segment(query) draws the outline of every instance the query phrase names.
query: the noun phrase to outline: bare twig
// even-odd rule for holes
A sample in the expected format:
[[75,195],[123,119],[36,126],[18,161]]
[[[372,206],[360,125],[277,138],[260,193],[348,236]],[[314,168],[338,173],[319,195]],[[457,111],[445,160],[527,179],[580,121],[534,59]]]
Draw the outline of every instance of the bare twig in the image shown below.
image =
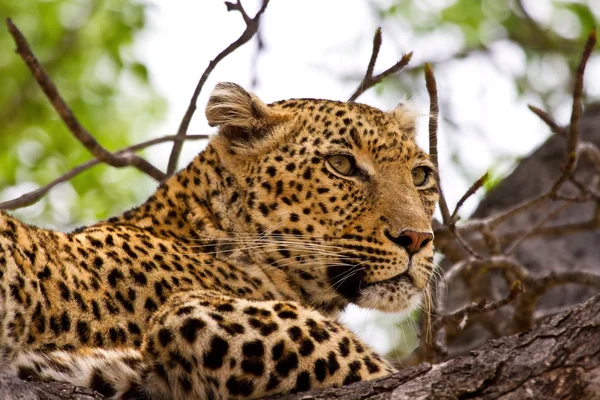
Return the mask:
[[553,186],[551,193],[555,196],[562,185],[570,176],[576,167],[578,152],[577,153],[580,131],[580,123],[582,111],[584,75],[586,65],[596,43],[596,29],[593,29],[590,33],[586,42],[582,56],[576,72],[575,81],[573,92],[573,101],[572,110],[567,142],[567,158],[563,173]]
[[548,113],[532,105],[528,105],[528,108],[538,116],[542,121],[546,123],[553,133],[560,135],[566,135],[566,131],[564,127],[562,127],[555,122],[552,117],[550,117]]
[[419,347],[416,351],[418,358],[433,362],[437,362],[448,354],[445,341],[445,333],[447,328],[455,325],[458,331],[464,329],[469,319],[475,315],[488,313],[496,310],[510,303],[523,292],[523,288],[520,282],[516,281],[512,286],[511,290],[505,298],[491,304],[487,304],[487,300],[483,299],[476,303],[467,306],[453,313],[436,317],[431,324],[431,334],[435,339],[433,342],[429,341],[422,335]]
[[460,199],[457,203],[453,212],[450,218],[450,223],[452,224],[456,223],[458,216],[458,212],[466,200],[475,193],[476,193],[478,189],[482,187],[489,178],[489,173],[487,172],[482,176],[475,182],[471,186]]
[[118,168],[130,166],[134,167],[158,181],[162,181],[166,175],[146,160],[133,154],[114,154],[110,152],[97,142],[95,138],[83,127],[60,95],[55,85],[37,59],[33,53],[25,37],[11,19],[7,19],[7,27],[17,46],[16,51],[21,57],[32,73],[34,77],[54,108],[70,131],[90,152],[99,161]]
[[489,304],[483,299],[477,303],[469,305],[451,314],[442,316],[432,324],[435,331],[439,330],[443,326],[454,325],[458,326],[462,325],[466,325],[466,319],[476,314],[482,314],[494,311],[514,301],[523,291],[523,287],[520,281],[514,282],[508,295],[504,298],[496,302]]
[[474,249],[471,246],[463,237],[460,231],[455,228],[457,227],[453,224],[449,226],[450,230],[459,243],[463,249],[467,251],[470,255],[476,259],[482,259],[482,256]]
[[584,183],[574,176],[571,176],[569,179],[582,193],[587,194],[591,197],[595,198],[598,201],[600,201],[600,192],[597,190],[588,186]]
[[371,56],[365,75],[363,79],[354,92],[349,98],[348,101],[353,102],[367,90],[381,82],[385,78],[398,72],[404,68],[410,61],[412,57],[412,52],[402,55],[401,59],[395,64],[381,73],[376,75],[373,75],[375,64],[378,56],[382,41],[381,28],[378,28],[375,33],[373,41],[373,47]]
[[[12,210],[28,206],[40,200],[46,193],[59,184],[69,180],[81,173],[103,162],[97,159],[92,159],[72,169],[60,177],[40,188],[22,195],[20,197],[0,203],[0,210]],[[116,152],[113,154],[120,155],[126,155],[160,143],[182,140],[191,140],[208,139],[209,135],[188,135],[183,138],[173,135],[153,139],[127,147]]]
[[365,78],[374,76],[373,75],[375,65],[380,49],[382,42],[381,27],[378,27],[375,33],[373,41],[373,47],[372,52],[367,68],[365,75]]
[[438,184],[439,196],[439,203],[443,221],[444,224],[449,224],[450,220],[450,214],[446,200],[443,193],[440,176],[437,148],[437,138],[439,114],[439,108],[437,92],[437,85],[433,71],[430,64],[426,63],[424,68],[426,85],[430,100],[429,131],[429,151],[430,157],[436,169],[435,176]]
[[[255,35],[259,28],[260,24],[260,19],[269,4],[269,0],[264,0],[261,7],[254,17],[250,19],[239,0],[234,3],[230,2],[225,2],[228,11],[239,11],[246,24],[246,28],[239,38],[234,41],[214,58],[203,72],[180,124],[176,135],[181,138],[186,136],[188,128],[194,113],[197,107],[196,104],[200,93],[204,85],[210,74],[218,64],[222,60],[230,54],[246,43]],[[183,143],[182,139],[174,142],[168,164],[166,176],[171,176],[176,170]]]
[[532,328],[535,318],[535,309],[540,299],[547,291],[556,286],[572,283],[587,286],[595,287],[600,289],[600,275],[589,272],[581,271],[566,271],[564,272],[552,272],[542,277],[538,278],[531,277],[525,285],[527,290],[525,295],[521,298],[518,304],[515,308],[515,312],[513,316],[513,321],[512,332],[517,332]]
[[526,232],[516,239],[514,241],[504,252],[506,254],[512,254],[524,240],[531,236],[544,225],[563,211],[572,203],[569,202],[564,202],[564,203],[551,212],[549,213],[535,224]]
[[483,226],[487,225],[490,229],[494,229],[507,220],[512,217],[533,207],[538,205],[543,201],[549,198],[550,194],[546,193],[535,198],[527,200],[505,211],[500,212],[487,218],[470,220],[459,226],[456,228],[462,233],[466,233],[475,230],[480,230]]

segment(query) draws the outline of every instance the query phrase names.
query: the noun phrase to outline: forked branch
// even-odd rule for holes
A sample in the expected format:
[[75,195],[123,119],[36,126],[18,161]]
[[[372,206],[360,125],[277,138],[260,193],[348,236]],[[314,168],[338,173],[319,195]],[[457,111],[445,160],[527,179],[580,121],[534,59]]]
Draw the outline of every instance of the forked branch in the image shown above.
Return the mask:
[[[246,25],[246,28],[239,37],[216,56],[209,64],[202,74],[191,98],[190,102],[179,126],[176,136],[180,139],[184,138],[187,134],[189,125],[197,107],[197,100],[205,83],[211,73],[220,61],[246,43],[257,33],[260,26],[260,19],[269,4],[269,0],[263,0],[262,6],[253,18],[249,17],[239,0],[235,2],[225,2],[228,11],[239,11]],[[176,140],[173,145],[170,156],[167,169],[166,177],[171,176],[176,170],[183,144],[183,140]]]
[[398,72],[408,65],[412,57],[412,52],[403,55],[399,61],[381,73],[376,75],[373,75],[375,65],[380,49],[382,42],[381,28],[378,28],[375,33],[373,41],[373,47],[372,52],[365,75],[363,79],[353,94],[349,97],[348,101],[353,102],[367,90],[381,82],[385,78]]

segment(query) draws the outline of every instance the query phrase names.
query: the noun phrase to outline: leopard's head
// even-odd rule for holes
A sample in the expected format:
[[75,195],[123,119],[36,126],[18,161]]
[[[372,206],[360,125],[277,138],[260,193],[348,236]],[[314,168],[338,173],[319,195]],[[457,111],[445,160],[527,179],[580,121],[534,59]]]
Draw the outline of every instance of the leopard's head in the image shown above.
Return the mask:
[[387,311],[410,310],[419,304],[433,274],[433,236],[431,222],[438,196],[434,167],[427,154],[416,145],[414,115],[402,105],[388,113],[363,104],[313,99],[296,99],[281,101],[268,105],[236,84],[220,82],[215,89],[206,108],[209,124],[221,127],[213,143],[226,168],[233,173],[240,189],[241,204],[247,211],[244,233],[255,236],[255,253],[264,255],[266,269],[284,271],[290,282],[296,285],[307,303],[320,308],[332,303],[343,306],[351,302],[363,307]]

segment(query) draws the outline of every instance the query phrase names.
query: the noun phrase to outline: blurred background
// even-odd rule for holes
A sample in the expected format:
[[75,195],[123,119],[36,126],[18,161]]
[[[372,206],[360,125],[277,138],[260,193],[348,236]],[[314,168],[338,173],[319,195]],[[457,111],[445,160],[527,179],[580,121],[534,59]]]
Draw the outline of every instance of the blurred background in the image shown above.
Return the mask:
[[[374,72],[382,72],[408,51],[415,52],[410,67],[361,96],[358,101],[389,110],[401,101],[410,103],[422,116],[419,121],[419,142],[427,148],[427,122],[428,98],[423,79],[423,63],[432,62],[437,79],[441,113],[439,147],[442,183],[451,207],[471,183],[489,169],[488,190],[510,172],[518,161],[546,139],[551,133],[525,106],[530,103],[549,111],[562,125],[569,120],[571,80],[587,34],[600,18],[600,0],[337,0],[272,0],[262,19],[259,35],[220,63],[206,83],[188,134],[211,134],[202,111],[213,86],[220,81],[233,81],[251,89],[265,102],[294,97],[315,97],[346,100],[362,79],[371,52],[374,30],[381,25],[384,43]],[[197,82],[208,63],[246,28],[238,12],[229,13],[221,0],[166,0],[144,1],[110,0],[0,0],[0,18],[10,17],[24,33],[34,51],[83,125],[110,151],[151,138],[175,133]],[[63,125],[16,52],[9,33],[0,29],[0,201],[9,200],[46,184],[92,157]],[[146,199],[157,184],[132,168],[116,169],[100,165],[57,187],[36,204],[11,212],[22,219],[50,229],[67,230],[119,213]],[[399,357],[414,347],[414,323],[399,316],[349,308],[342,319],[377,349]],[[600,57],[597,53],[589,60],[584,92],[588,101],[600,99]],[[143,155],[165,171],[171,143],[149,148]],[[186,142],[179,167],[184,167],[205,146],[205,141]],[[252,17],[263,0],[242,0],[243,5]],[[474,195],[461,210],[467,217],[479,200]]]

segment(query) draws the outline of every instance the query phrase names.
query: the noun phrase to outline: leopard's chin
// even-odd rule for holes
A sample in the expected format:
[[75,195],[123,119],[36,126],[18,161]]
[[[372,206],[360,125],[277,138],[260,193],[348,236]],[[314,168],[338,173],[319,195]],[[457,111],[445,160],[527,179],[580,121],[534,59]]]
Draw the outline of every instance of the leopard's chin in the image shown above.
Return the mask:
[[361,290],[358,297],[355,302],[359,307],[373,309],[385,312],[404,312],[408,314],[419,307],[423,298],[423,291],[416,288],[412,279],[408,274],[404,273],[383,281],[372,283],[365,287]]

